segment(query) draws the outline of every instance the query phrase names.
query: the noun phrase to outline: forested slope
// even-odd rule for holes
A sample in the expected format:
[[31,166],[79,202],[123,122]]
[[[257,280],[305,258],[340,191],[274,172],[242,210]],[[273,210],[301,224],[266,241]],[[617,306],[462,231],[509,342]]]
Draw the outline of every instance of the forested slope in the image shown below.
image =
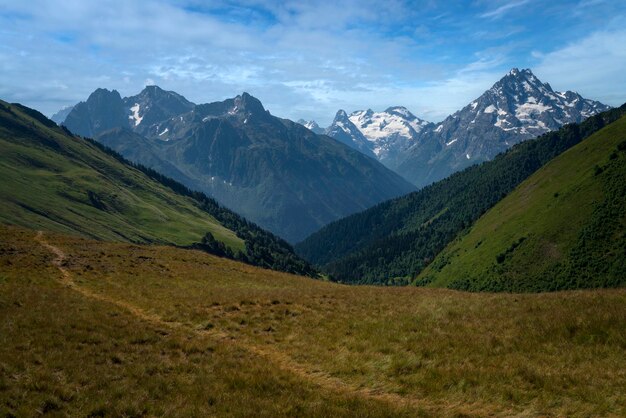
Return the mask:
[[450,244],[418,278],[416,283],[476,291],[542,291],[587,288],[617,287],[626,285],[626,117],[623,117],[553,160],[540,169],[477,221],[468,232]]

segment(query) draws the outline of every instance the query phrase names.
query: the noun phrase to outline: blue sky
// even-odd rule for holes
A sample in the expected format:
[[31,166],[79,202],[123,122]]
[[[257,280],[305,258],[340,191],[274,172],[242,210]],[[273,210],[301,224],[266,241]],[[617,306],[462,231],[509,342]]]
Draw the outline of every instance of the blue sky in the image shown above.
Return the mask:
[[576,90],[586,97],[617,106],[626,101],[626,1],[580,0],[368,1],[204,1],[194,0],[26,1],[0,0],[0,99],[24,103],[49,115],[62,107],[83,100],[98,87],[116,89],[124,96],[136,94],[147,84],[157,84],[165,89],[177,91],[196,103],[221,100],[246,91],[258,97],[273,114],[292,119],[314,119],[326,126],[339,108],[349,111],[367,108],[378,110],[401,104],[423,119],[438,121],[480,95],[512,67],[531,68],[539,78],[557,90]]

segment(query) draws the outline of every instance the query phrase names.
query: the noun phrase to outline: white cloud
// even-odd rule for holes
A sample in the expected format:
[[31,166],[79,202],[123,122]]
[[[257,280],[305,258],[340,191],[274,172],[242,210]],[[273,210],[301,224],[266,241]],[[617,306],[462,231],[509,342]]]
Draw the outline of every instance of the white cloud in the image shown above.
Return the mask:
[[610,31],[598,31],[565,47],[545,54],[535,53],[539,61],[535,68],[535,72],[539,78],[550,81],[552,87],[558,90],[576,90],[585,97],[602,101],[611,105],[622,105],[626,100],[626,48],[626,29]]
[[[51,114],[61,107],[84,99],[97,87],[115,88],[124,96],[136,94],[147,84],[157,84],[166,89],[176,91],[197,103],[219,100],[247,91],[257,96],[276,115],[293,119],[316,119],[322,124],[328,124],[338,108],[353,110],[370,107],[378,111],[392,105],[405,105],[420,117],[436,121],[465,105],[496,81],[512,66],[522,67],[531,62],[541,62],[541,79],[585,92],[597,81],[616,80],[620,88],[606,88],[617,91],[625,85],[622,75],[615,70],[624,61],[613,61],[625,39],[616,38],[601,48],[614,58],[593,57],[606,65],[585,66],[600,76],[586,74],[579,82],[574,78],[583,76],[576,66],[575,51],[589,46],[575,44],[552,53],[536,52],[534,56],[522,57],[524,47],[516,36],[525,30],[525,24],[502,25],[499,17],[514,17],[529,0],[499,1],[481,17],[474,11],[492,1],[473,3],[473,11],[457,11],[442,2],[389,0],[382,8],[376,0],[326,0],[272,2],[261,0],[243,0],[234,7],[231,1],[171,0],[147,0],[140,2],[113,0],[90,2],[82,0],[50,1],[46,0],[0,1],[0,98],[18,101]],[[215,15],[212,9],[228,10],[236,15]],[[557,66],[568,64],[568,74]]]
[[520,1],[510,2],[505,4],[491,11],[482,14],[481,17],[486,18],[496,19],[502,17],[511,10],[528,4],[531,0],[518,0]]

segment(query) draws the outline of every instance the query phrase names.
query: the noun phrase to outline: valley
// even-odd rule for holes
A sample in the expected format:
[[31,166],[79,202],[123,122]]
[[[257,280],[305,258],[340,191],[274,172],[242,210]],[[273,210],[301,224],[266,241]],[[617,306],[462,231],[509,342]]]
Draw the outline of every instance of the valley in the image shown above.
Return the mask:
[[0,418],[44,417],[129,418],[175,417],[554,418],[626,417],[626,71],[626,2],[598,0],[398,1],[287,1],[107,0],[96,2],[2,1],[0,17]]

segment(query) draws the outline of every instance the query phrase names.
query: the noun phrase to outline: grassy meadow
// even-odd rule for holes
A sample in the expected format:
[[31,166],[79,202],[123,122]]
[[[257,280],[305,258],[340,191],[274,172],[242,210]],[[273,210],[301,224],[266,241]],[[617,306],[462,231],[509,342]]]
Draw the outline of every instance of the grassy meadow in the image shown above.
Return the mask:
[[626,416],[626,372],[623,366],[626,350],[626,290],[577,291],[542,294],[478,294],[439,289],[409,288],[351,287],[260,269],[199,252],[166,247],[97,242],[85,239],[10,227],[0,228],[0,415],[30,416],[48,412],[62,416],[502,416]]

